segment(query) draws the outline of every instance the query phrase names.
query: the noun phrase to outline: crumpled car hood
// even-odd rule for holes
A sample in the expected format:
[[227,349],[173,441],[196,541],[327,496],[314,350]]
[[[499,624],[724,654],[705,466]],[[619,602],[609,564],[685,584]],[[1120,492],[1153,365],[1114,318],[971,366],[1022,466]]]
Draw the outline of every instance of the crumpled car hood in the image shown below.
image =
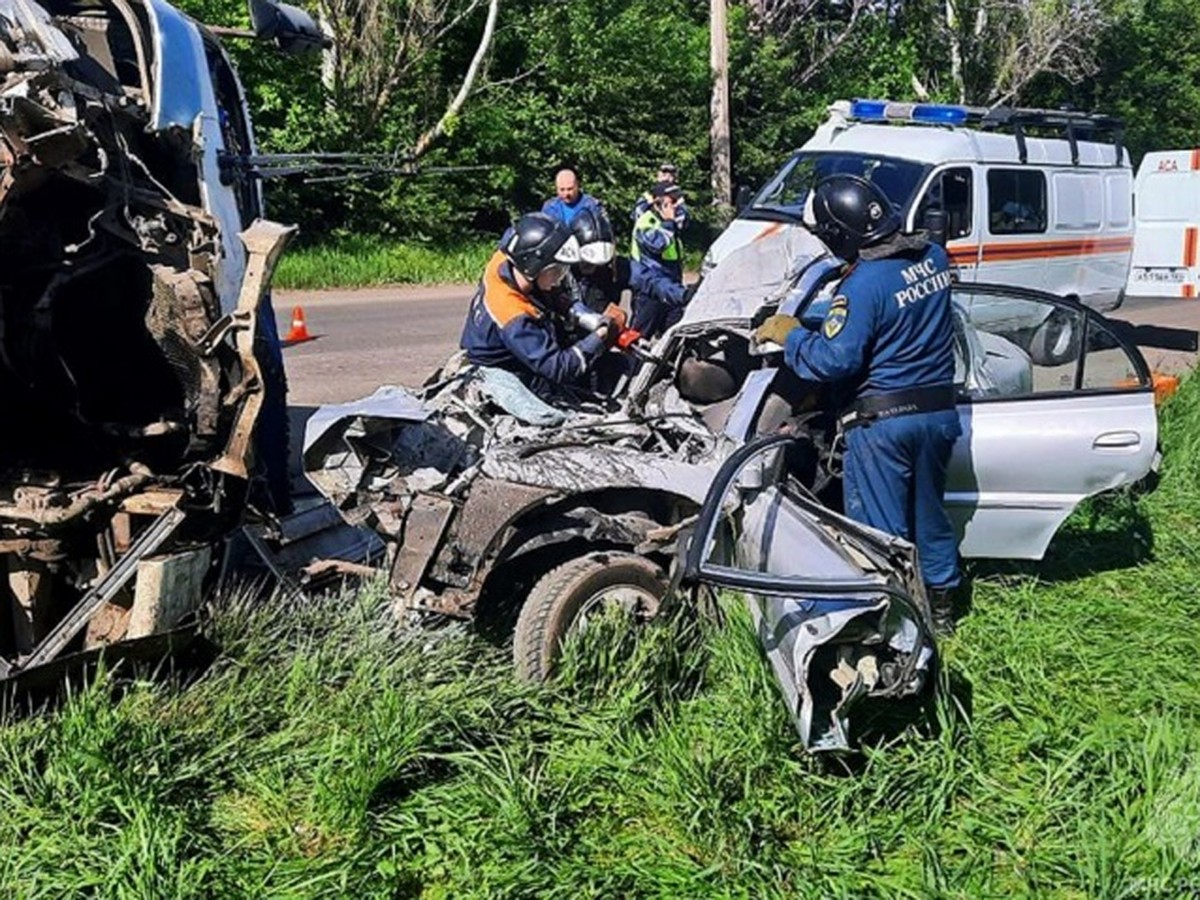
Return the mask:
[[828,248],[801,225],[778,223],[747,244],[735,250],[704,278],[687,308],[681,321],[685,325],[721,319],[750,319],[766,303],[777,303],[790,292],[801,271],[816,259],[829,256]]

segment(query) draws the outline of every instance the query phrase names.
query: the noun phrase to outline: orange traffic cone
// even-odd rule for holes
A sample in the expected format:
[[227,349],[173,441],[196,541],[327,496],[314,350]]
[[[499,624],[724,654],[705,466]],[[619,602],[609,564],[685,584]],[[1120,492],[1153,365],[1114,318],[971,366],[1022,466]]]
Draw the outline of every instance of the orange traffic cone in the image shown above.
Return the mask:
[[290,345],[311,340],[314,338],[309,332],[306,325],[305,316],[302,307],[296,306],[293,311],[291,326],[289,331],[283,342],[286,345]]

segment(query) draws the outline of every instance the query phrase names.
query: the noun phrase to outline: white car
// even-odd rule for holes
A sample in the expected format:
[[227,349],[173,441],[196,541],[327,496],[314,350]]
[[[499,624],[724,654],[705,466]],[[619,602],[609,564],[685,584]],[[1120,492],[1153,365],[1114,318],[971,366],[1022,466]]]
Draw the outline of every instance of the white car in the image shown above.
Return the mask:
[[[852,742],[851,714],[860,700],[912,696],[927,684],[935,653],[918,563],[911,545],[840,516],[840,461],[833,426],[838,391],[800,381],[771,353],[757,352],[750,343],[755,318],[775,309],[804,315],[827,297],[841,266],[802,228],[740,248],[740,265],[725,266],[704,282],[684,315],[612,404],[556,410],[526,392],[515,376],[490,370],[450,367],[418,394],[390,387],[363,401],[320,410],[309,423],[304,457],[309,477],[353,522],[371,524],[389,545],[387,569],[400,608],[496,622],[515,618],[514,660],[521,674],[538,679],[553,673],[564,637],[606,606],[619,605],[638,617],[652,615],[667,592],[673,563],[683,553],[682,580],[745,591],[802,739],[811,749],[842,749]],[[1114,324],[1077,303],[1017,288],[956,286],[962,438],[954,452],[947,499],[967,556],[1039,558],[1057,528],[1083,498],[1144,479],[1155,464],[1157,437],[1154,395],[1145,361]],[[975,326],[976,314],[996,304],[1050,306],[1078,323],[1073,362],[1052,367],[1036,366],[1007,325]]]

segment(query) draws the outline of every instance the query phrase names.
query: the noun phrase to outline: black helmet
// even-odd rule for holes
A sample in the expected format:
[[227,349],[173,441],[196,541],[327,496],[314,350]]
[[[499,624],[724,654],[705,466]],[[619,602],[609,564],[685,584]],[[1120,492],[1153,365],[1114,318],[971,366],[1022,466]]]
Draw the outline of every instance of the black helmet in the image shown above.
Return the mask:
[[556,263],[569,263],[575,261],[571,256],[571,249],[566,246],[569,241],[574,248],[572,232],[566,225],[545,213],[536,212],[522,215],[513,228],[511,235],[503,247],[503,251],[517,271],[531,280],[536,279],[543,270]]
[[813,233],[825,243],[832,252],[848,262],[855,260],[862,248],[878,242],[896,232],[900,226],[900,219],[890,200],[877,185],[857,175],[832,175],[818,182],[812,192]]
[[572,232],[579,246],[579,255],[582,262],[597,266],[606,265],[611,262],[615,254],[615,240],[613,228],[606,214],[600,209],[585,209],[576,215],[572,223]]

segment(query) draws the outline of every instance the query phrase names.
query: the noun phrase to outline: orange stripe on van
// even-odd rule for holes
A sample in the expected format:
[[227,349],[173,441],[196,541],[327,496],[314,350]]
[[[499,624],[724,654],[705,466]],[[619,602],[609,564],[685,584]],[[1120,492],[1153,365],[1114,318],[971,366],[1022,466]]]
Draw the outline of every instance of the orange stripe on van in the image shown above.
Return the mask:
[[982,258],[984,262],[995,262],[1091,255],[1129,252],[1132,248],[1133,242],[1131,237],[1117,237],[1115,238],[1091,238],[1068,240],[1025,242],[1006,242],[983,245]]
[[1196,265],[1198,236],[1200,236],[1200,229],[1194,226],[1185,228],[1184,240],[1183,263],[1185,267],[1191,268]]
[[1200,170],[1200,149],[1193,149],[1191,153],[1191,159],[1190,166],[1192,170]]
[[1181,285],[1181,296],[1185,298],[1196,298],[1196,285],[1191,283]]
[[[1006,242],[982,245],[982,258],[984,262],[996,262],[1129,252],[1134,243],[1131,237],[1093,238],[1069,240],[1025,242]],[[951,260],[956,263],[975,263],[981,247],[968,245],[947,249]]]

